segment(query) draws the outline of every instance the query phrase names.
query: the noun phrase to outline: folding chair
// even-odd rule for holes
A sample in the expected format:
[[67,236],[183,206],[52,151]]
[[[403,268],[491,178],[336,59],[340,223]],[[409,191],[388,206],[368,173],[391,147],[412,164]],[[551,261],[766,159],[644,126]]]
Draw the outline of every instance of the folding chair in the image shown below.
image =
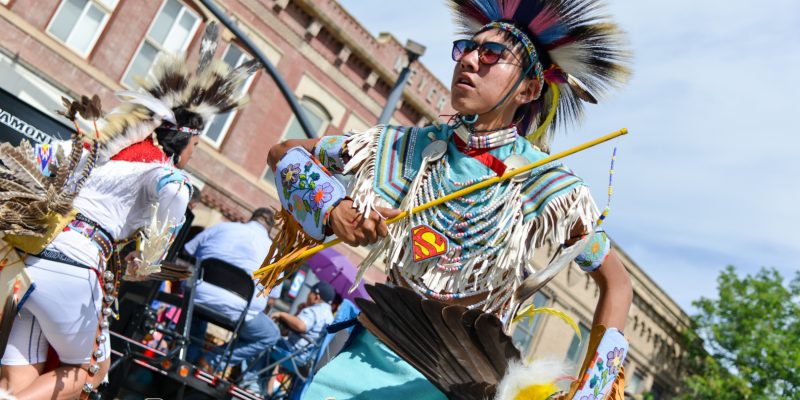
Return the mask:
[[217,365],[214,372],[226,370],[233,352],[233,346],[238,338],[238,332],[244,321],[253,296],[255,291],[255,285],[251,276],[244,270],[222,260],[211,258],[202,261],[200,267],[204,284],[210,284],[225,289],[243,299],[246,304],[239,318],[235,320],[204,305],[195,303],[193,311],[194,316],[230,331],[233,335],[227,342],[222,354],[224,362],[224,367],[220,368],[223,363]]
[[[275,367],[279,365],[289,372],[293,377],[292,382],[289,387],[285,388],[286,394],[291,394],[298,386],[299,383],[304,384],[312,375],[319,358],[321,347],[326,335],[322,334],[317,340],[312,340],[305,335],[301,335],[307,340],[307,344],[286,354],[279,357],[273,357],[275,351],[274,346],[266,349],[253,359],[248,361],[249,365],[256,365],[258,360],[265,359],[268,364],[264,367],[260,368],[256,373],[258,378],[266,382],[272,377],[271,372]],[[276,399],[285,397],[274,394],[265,396],[266,399]],[[247,371],[243,371],[242,375],[234,384],[240,384]],[[307,357],[302,360],[299,356],[307,353]]]

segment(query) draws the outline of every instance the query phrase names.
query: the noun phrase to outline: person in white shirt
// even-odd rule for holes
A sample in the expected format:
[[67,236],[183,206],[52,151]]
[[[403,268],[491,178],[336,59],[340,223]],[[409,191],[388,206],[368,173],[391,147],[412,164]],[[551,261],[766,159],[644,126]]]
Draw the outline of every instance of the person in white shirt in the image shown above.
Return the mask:
[[[261,266],[262,262],[267,255],[271,242],[269,231],[274,225],[273,212],[266,208],[255,209],[248,223],[230,222],[221,223],[204,230],[184,246],[185,251],[196,258],[198,265],[204,260],[214,258],[227,262],[240,268],[250,275]],[[267,306],[267,297],[259,296],[257,290],[252,298],[231,357],[230,364],[236,365],[257,355],[267,347],[273,345],[280,337],[279,329],[265,313]],[[224,289],[204,282],[199,282],[196,288],[194,302],[205,306],[225,315],[233,321],[238,320],[246,305],[244,300]],[[197,319],[192,322],[192,337],[203,337],[208,322]],[[207,362],[212,368],[217,367],[221,360],[220,353],[203,357],[201,363]],[[198,357],[198,349],[194,346],[189,356],[190,360]]]
[[[330,283],[323,281],[318,281],[311,289],[304,304],[296,315],[280,311],[273,312],[270,317],[277,322],[287,327],[289,331],[287,337],[281,338],[273,348],[270,356],[272,361],[283,359],[290,355],[302,363],[315,355],[314,351],[317,350],[314,346],[321,336],[327,334],[326,329],[333,321],[332,305],[337,295],[335,290]],[[275,368],[267,386],[264,386],[264,380],[259,378],[258,373],[266,367],[267,359],[261,358],[250,365],[242,380],[242,387],[266,395],[266,387],[273,389],[278,368]]]

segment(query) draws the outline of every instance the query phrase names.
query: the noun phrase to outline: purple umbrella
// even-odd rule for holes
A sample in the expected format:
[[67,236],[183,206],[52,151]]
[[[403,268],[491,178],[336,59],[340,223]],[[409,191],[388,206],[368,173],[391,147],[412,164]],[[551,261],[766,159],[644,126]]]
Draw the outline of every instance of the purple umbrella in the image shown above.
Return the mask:
[[352,300],[355,298],[370,298],[365,289],[362,281],[352,293],[348,292],[354,281],[357,274],[357,267],[350,262],[345,256],[333,249],[328,248],[320,251],[308,260],[306,263],[318,278],[319,280],[329,282],[334,288],[343,298]]

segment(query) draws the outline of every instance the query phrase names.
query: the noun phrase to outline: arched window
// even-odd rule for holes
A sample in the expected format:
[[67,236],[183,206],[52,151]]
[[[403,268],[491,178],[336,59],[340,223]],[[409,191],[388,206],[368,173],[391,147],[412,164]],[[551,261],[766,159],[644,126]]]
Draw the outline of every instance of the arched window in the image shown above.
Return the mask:
[[[310,97],[305,96],[300,99],[300,104],[303,109],[312,129],[317,137],[322,136],[332,120],[332,116],[322,104]],[[282,140],[293,139],[303,139],[307,138],[296,116],[293,116],[289,125],[283,136]]]

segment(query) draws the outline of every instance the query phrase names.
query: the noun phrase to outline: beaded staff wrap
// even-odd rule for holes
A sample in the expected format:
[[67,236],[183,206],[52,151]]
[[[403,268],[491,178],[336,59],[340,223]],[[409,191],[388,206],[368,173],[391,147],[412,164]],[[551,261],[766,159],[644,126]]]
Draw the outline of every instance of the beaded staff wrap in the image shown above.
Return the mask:
[[289,212],[295,220],[310,237],[322,241],[325,237],[325,228],[324,223],[328,214],[337,203],[346,197],[344,186],[336,179],[309,153],[301,147],[294,147],[277,163],[275,183],[283,208]]
[[343,172],[346,161],[344,159],[346,136],[328,136],[320,139],[315,146],[313,150],[313,154],[325,168],[334,173],[340,174]]

